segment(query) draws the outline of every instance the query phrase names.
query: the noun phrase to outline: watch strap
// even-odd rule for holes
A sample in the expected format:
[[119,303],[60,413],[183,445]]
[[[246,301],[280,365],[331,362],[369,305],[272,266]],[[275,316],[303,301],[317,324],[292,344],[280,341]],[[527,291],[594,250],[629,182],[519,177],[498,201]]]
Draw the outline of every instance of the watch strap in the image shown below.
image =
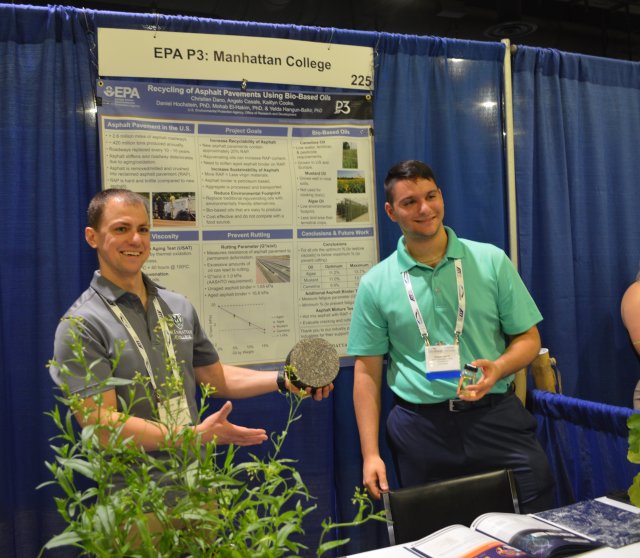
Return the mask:
[[278,389],[281,393],[286,394],[288,390],[287,391],[286,382],[286,374],[284,368],[278,371],[277,376],[277,383]]

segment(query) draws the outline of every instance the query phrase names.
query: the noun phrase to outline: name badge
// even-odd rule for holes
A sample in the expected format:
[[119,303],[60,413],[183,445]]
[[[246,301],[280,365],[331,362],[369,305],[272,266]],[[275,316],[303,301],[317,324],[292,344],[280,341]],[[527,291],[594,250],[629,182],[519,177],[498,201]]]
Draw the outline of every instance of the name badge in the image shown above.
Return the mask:
[[160,401],[159,406],[159,414],[160,422],[169,426],[182,426],[192,424],[192,421],[186,397],[183,391],[182,396],[177,396],[167,400]]
[[458,345],[431,345],[425,346],[426,360],[426,379],[431,380],[451,378],[458,378],[460,375],[460,358]]

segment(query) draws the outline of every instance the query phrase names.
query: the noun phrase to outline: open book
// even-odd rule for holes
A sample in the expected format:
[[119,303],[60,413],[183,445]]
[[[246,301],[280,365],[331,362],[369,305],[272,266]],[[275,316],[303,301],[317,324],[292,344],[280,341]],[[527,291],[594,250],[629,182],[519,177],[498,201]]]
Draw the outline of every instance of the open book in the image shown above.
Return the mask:
[[602,546],[599,542],[563,529],[531,516],[511,513],[495,513],[482,514],[468,527],[461,525],[448,526],[424,538],[405,547],[418,556],[429,558],[555,558],[575,555]]

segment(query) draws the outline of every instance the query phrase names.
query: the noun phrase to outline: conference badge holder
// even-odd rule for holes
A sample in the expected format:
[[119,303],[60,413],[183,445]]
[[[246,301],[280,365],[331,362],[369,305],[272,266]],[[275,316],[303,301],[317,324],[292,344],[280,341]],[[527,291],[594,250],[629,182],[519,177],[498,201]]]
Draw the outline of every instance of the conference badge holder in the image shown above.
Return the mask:
[[450,345],[443,345],[425,345],[426,361],[426,379],[430,381],[439,379],[456,378],[460,377],[460,361],[459,346],[454,344]]
[[191,414],[190,414],[186,395],[183,390],[182,395],[169,398],[170,399],[161,399],[158,404],[159,417],[162,424],[170,426],[183,426],[192,424]]
[[454,343],[450,344],[438,343],[432,345],[429,340],[429,335],[426,324],[422,316],[411,282],[409,271],[402,272],[403,281],[411,309],[421,336],[425,343],[425,376],[428,381],[443,379],[460,378],[460,361],[459,342],[463,331],[466,308],[466,302],[464,286],[462,263],[461,259],[454,259],[458,304],[454,334]]

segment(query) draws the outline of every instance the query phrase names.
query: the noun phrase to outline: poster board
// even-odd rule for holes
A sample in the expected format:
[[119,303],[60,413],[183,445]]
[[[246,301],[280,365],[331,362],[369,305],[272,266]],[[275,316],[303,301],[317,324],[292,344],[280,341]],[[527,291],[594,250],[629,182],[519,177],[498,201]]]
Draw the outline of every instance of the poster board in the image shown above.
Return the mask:
[[340,356],[344,356],[351,312],[359,277],[378,261],[373,153],[372,98],[366,93],[327,93],[262,89],[243,90],[207,85],[111,80],[99,80],[97,89],[99,130],[103,188],[125,187],[148,196],[152,213],[152,255],[143,270],[163,286],[186,295],[197,309],[202,325],[226,363],[242,365],[281,363],[298,339],[320,336],[335,346]]

